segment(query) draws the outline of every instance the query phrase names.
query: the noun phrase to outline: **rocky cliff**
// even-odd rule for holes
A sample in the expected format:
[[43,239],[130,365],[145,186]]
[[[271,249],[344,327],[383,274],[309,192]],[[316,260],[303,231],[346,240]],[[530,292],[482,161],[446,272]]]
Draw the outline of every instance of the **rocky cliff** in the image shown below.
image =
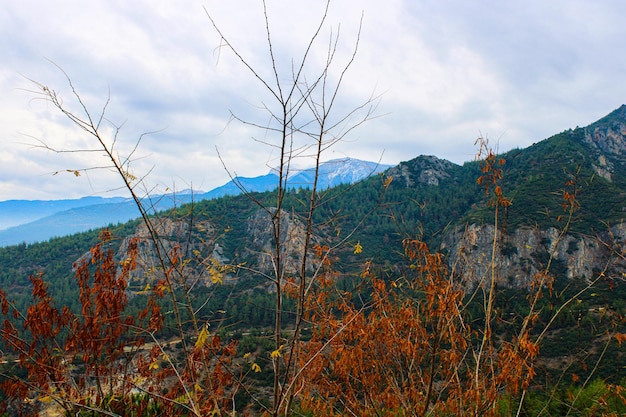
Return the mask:
[[[165,257],[165,268],[170,268],[174,259],[176,265],[170,277],[174,283],[184,278],[188,286],[210,286],[216,282],[215,277],[217,271],[220,275],[220,282],[234,282],[240,272],[244,274],[250,271],[256,271],[273,276],[274,270],[273,260],[274,242],[273,218],[276,213],[275,209],[266,210],[258,209],[246,218],[241,228],[244,232],[243,236],[235,237],[221,230],[208,220],[197,221],[193,223],[184,218],[175,219],[166,217],[152,220],[159,238],[159,250],[161,255]],[[127,256],[130,239],[138,239],[139,245],[137,268],[133,271],[130,284],[131,288],[141,289],[148,283],[154,283],[164,278],[163,267],[159,259],[157,250],[144,223],[140,223],[133,234],[123,239],[116,253],[116,259],[121,263]],[[281,233],[280,238],[285,276],[297,275],[302,257],[306,234],[305,224],[297,217],[283,211],[281,221]],[[239,270],[228,266],[236,263],[240,263],[250,267]],[[77,262],[90,261],[90,252],[86,252]],[[225,250],[225,246],[236,247],[235,253],[230,253]],[[233,239],[241,242],[232,244]]]
[[[268,210],[259,209],[246,220],[246,232],[249,244],[245,252],[253,258],[255,267],[264,272],[270,272],[274,270],[273,257],[275,250],[274,224],[272,220],[276,214],[276,209]],[[283,211],[281,219],[281,232],[280,236],[281,254],[285,274],[295,275],[300,267],[306,236],[306,228],[304,222],[296,216]]]
[[624,175],[623,169],[626,163],[626,118],[626,104],[622,106],[603,118],[585,128],[584,141],[588,148],[590,154],[594,160],[593,167],[596,173],[603,178],[612,181],[615,174]]
[[[527,287],[538,272],[543,271],[550,266],[550,271],[557,278],[593,280],[602,272],[607,278],[623,280],[626,275],[626,223],[620,223],[595,236],[585,235],[561,234],[555,227],[543,231],[536,228],[521,228],[511,233],[505,234],[495,231],[493,225],[470,225],[464,228],[458,228],[447,234],[442,243],[442,249],[449,254],[449,264],[470,286],[485,281],[489,275],[493,252],[499,284],[508,287]],[[494,253],[494,238],[497,243]]]

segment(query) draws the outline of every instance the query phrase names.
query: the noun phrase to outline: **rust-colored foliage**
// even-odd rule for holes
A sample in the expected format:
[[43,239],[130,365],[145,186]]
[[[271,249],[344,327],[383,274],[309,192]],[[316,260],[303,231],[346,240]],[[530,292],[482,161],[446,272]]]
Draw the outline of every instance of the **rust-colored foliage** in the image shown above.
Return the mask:
[[[128,242],[124,259],[116,261],[109,231],[103,231],[100,242],[91,248],[89,254],[73,265],[79,292],[80,311],[73,313],[65,306],[56,308],[42,275],[31,277],[33,302],[24,316],[13,306],[4,292],[0,291],[0,308],[4,316],[11,315],[14,320],[4,319],[2,338],[13,354],[7,357],[16,359],[16,366],[26,373],[26,377],[17,377],[19,370],[13,370],[0,385],[9,400],[5,406],[22,415],[36,415],[42,404],[55,402],[72,416],[81,410],[116,412],[121,415],[148,415],[156,410],[164,415],[219,415],[233,410],[233,399],[243,377],[240,365],[232,363],[236,353],[236,342],[224,343],[218,335],[211,335],[207,323],[199,333],[195,344],[183,351],[182,364],[169,356],[155,334],[164,325],[158,299],[172,291],[165,279],[157,283],[143,308],[134,316],[126,314],[128,280],[137,263],[139,239],[132,239]],[[174,254],[171,269],[175,268],[180,256]],[[16,323],[23,323],[23,331]]]
[[140,357],[137,364],[137,378],[143,382],[143,389],[149,394],[151,398],[158,399],[163,415],[220,415],[232,412],[234,404],[233,399],[237,392],[242,375],[236,376],[234,372],[240,369],[239,365],[232,363],[236,355],[237,342],[223,343],[219,335],[209,335],[207,327],[200,334],[198,339],[194,346],[186,355],[186,365],[179,368],[167,354],[158,346],[154,346],[147,355]]
[[[497,338],[491,325],[494,320],[493,303],[496,280],[495,266],[491,272],[491,278],[482,288],[484,296],[484,316],[478,321],[469,319],[466,309],[470,297],[463,279],[450,270],[442,254],[430,251],[426,243],[417,239],[405,239],[403,248],[410,267],[396,279],[383,279],[373,275],[369,262],[364,265],[359,292],[372,295],[367,302],[356,302],[352,293],[335,291],[331,271],[321,275],[308,298],[306,310],[313,329],[311,341],[303,345],[301,364],[304,371],[302,406],[320,416],[350,415],[367,416],[392,415],[447,415],[488,416],[497,414],[496,403],[503,393],[514,395],[527,388],[535,375],[534,364],[540,348],[530,337],[531,319],[521,331],[512,328],[514,336],[511,340]],[[498,208],[512,205],[499,186],[505,162],[488,149],[486,141],[481,141],[481,175],[477,181],[491,197],[497,226]],[[494,252],[498,245],[497,234],[494,238]],[[546,284],[544,279],[537,290]]]
[[504,196],[502,188],[499,184],[503,177],[503,167],[506,163],[506,160],[497,156],[489,146],[487,139],[479,138],[475,141],[479,146],[478,158],[480,159],[481,174],[477,179],[477,184],[483,187],[486,196],[490,196],[490,192],[493,188],[493,196],[489,203],[496,207],[508,207],[513,203],[510,199]]
[[7,357],[16,359],[16,365],[26,373],[25,379],[10,374],[0,386],[19,413],[25,415],[37,412],[39,403],[56,402],[68,412],[86,407],[101,407],[106,398],[114,394],[121,397],[128,396],[134,387],[129,376],[129,357],[142,345],[145,331],[157,331],[162,321],[158,305],[151,299],[137,318],[125,314],[127,280],[130,273],[136,266],[137,240],[129,242],[126,259],[119,263],[115,260],[113,250],[110,245],[111,235],[106,229],[101,235],[101,241],[92,248],[89,256],[74,265],[79,292],[81,311],[76,315],[65,306],[58,308],[47,291],[47,286],[42,275],[31,277],[33,302],[24,316],[14,308],[4,293],[0,294],[3,315],[12,314],[13,318],[23,323],[23,330],[18,330],[10,319],[5,318],[2,334],[3,340],[14,354]]
[[480,340],[477,336],[483,329],[467,321],[463,311],[466,300],[465,290],[447,267],[441,254],[431,252],[423,241],[409,239],[404,241],[404,248],[411,267],[401,278],[387,282],[367,272],[363,274],[362,290],[371,291],[371,300],[361,307],[351,301],[351,294],[332,291],[333,281],[322,277],[313,297],[309,298],[307,310],[314,329],[312,339],[303,346],[304,387],[303,406],[321,416],[348,415],[371,416],[387,414],[410,415],[496,415],[495,402],[499,394],[505,391],[513,394],[528,386],[534,375],[533,365],[538,349],[526,333],[511,341],[498,344],[490,343],[479,361]]

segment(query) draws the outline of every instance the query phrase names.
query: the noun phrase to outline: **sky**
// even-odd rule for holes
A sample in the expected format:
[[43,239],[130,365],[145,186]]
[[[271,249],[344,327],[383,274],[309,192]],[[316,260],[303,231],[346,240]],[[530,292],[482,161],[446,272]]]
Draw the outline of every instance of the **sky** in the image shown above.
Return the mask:
[[[43,86],[59,95],[66,109],[84,118],[81,106],[68,83],[68,77],[94,121],[105,111],[99,134],[120,160],[127,160],[138,193],[160,193],[190,188],[206,191],[228,182],[231,175],[261,176],[277,165],[276,135],[264,129],[277,103],[255,74],[274,87],[262,1],[74,0],[0,0],[0,201],[16,199],[58,199],[125,194],[94,138],[75,126],[40,94]],[[332,91],[356,47],[356,55],[342,79],[329,121],[338,121],[365,104],[369,115],[357,111],[329,135],[342,139],[323,152],[323,160],[350,157],[394,165],[421,155],[433,155],[460,164],[474,159],[476,137],[486,137],[499,152],[532,144],[567,129],[590,124],[626,102],[626,24],[626,2],[619,0],[590,1],[564,0],[485,1],[447,0],[333,0],[305,64],[308,86],[320,73],[332,39],[336,41],[336,56],[328,72],[328,92]],[[281,84],[287,86],[323,16],[325,1],[265,0],[273,54]],[[251,72],[225,45],[209,17],[255,73]],[[297,158],[296,166],[311,166],[312,158]]]

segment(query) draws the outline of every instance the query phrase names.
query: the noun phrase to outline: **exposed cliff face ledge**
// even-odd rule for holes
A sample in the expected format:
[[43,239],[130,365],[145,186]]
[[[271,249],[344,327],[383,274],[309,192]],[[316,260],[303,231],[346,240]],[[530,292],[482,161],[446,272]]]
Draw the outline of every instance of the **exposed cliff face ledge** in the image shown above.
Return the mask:
[[[275,251],[274,226],[272,219],[277,209],[267,210],[260,209],[247,219],[246,226],[246,233],[249,238],[248,253],[256,257],[256,266],[259,270],[264,272],[273,271],[273,255]],[[280,234],[281,255],[284,261],[284,273],[294,275],[298,270],[300,266],[304,247],[306,240],[306,229],[304,223],[298,218],[284,211],[283,210],[281,220],[281,236]]]
[[611,155],[623,155],[626,151],[626,142],[625,138],[626,134],[626,125],[621,124],[612,128],[596,128],[590,131],[585,132],[585,138],[587,142],[594,145],[602,151],[603,153]]
[[[265,210],[259,209],[245,220],[245,245],[237,255],[229,253],[217,242],[222,236],[210,221],[199,221],[192,224],[184,219],[171,219],[166,217],[153,221],[159,238],[161,252],[165,257],[178,256],[177,268],[172,279],[175,284],[183,279],[187,281],[187,285],[213,285],[214,281],[209,268],[215,264],[226,265],[233,262],[233,256],[241,259],[253,266],[255,270],[272,275],[274,271],[274,235],[272,218],[275,214],[276,209]],[[137,268],[130,274],[129,286],[142,289],[147,283],[154,283],[164,278],[163,268],[157,256],[157,251],[145,223],[139,223],[134,234],[125,238],[120,244],[115,257],[120,264],[127,256],[130,239],[138,239]],[[304,222],[296,216],[283,211],[281,219],[281,234],[280,238],[283,273],[285,277],[298,275],[306,238],[306,228]],[[233,282],[239,278],[234,274],[227,272],[222,276],[223,282]],[[91,262],[91,253],[86,251],[76,262]],[[309,253],[307,269],[313,270],[313,255]],[[310,243],[314,244],[318,240],[314,235]],[[166,260],[166,269],[171,264]]]
[[[202,221],[191,224],[187,221],[165,217],[158,219],[153,219],[153,224],[159,237],[161,254],[166,257],[178,257],[178,261],[185,257],[184,271],[180,268],[182,264],[178,262],[176,270],[182,272],[189,285],[212,285],[212,278],[207,267],[207,260],[214,259],[226,265],[230,260],[223,254],[223,248],[215,241],[217,234],[213,225],[207,221]],[[125,238],[121,243],[115,256],[116,260],[121,261],[127,258],[130,239],[138,239],[137,267],[131,274],[129,278],[129,287],[141,288],[147,283],[154,283],[164,278],[163,269],[157,256],[157,252],[146,225],[142,222],[137,227],[134,234]],[[76,262],[91,261],[91,252],[86,252]],[[176,284],[182,277],[177,274],[171,278]],[[224,282],[235,278],[227,274],[223,278]],[[166,268],[170,264],[166,262]]]
[[626,125],[620,123],[612,127],[596,127],[592,129],[586,129],[585,134],[585,142],[590,146],[596,160],[593,167],[598,175],[610,181],[615,170],[614,163],[615,160],[623,160],[626,153]]
[[[595,237],[590,236],[572,235],[560,236],[559,231],[554,228],[542,231],[536,229],[522,228],[510,234],[497,233],[498,247],[495,252],[495,262],[499,284],[510,287],[527,287],[536,273],[545,270],[550,254],[553,254],[551,271],[557,279],[568,279],[579,278],[590,280],[595,278],[598,271],[603,271],[608,265],[607,274],[623,279],[626,273],[626,260],[617,254],[624,255],[626,242],[626,224],[622,223],[612,227],[604,233]],[[458,228],[445,237],[441,247],[449,253],[449,263],[469,285],[474,285],[484,280],[488,281],[492,256],[494,229],[493,225],[479,225],[471,224],[464,229]]]

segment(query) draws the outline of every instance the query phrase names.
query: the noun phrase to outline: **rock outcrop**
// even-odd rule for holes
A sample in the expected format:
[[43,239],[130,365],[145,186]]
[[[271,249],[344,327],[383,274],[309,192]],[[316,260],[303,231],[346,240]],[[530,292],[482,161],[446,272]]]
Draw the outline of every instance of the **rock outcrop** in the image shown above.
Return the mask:
[[[545,270],[550,262],[550,271],[557,278],[593,280],[602,272],[608,277],[622,280],[626,275],[626,223],[621,223],[596,236],[562,234],[555,228],[544,230],[521,228],[510,234],[496,233],[493,225],[470,225],[463,229],[459,228],[446,235],[440,248],[448,253],[449,264],[470,286],[489,281],[492,256],[496,266],[499,284],[508,287],[527,287],[538,272]],[[497,239],[496,251],[493,251],[494,238]]]
[[401,163],[387,171],[387,175],[400,179],[405,183],[407,187],[414,187],[418,185],[438,186],[440,181],[446,178],[450,177],[450,172],[456,165],[449,161],[432,156],[420,156],[410,161]]
[[[276,215],[276,210],[268,210],[259,209],[246,220],[246,233],[249,243],[247,253],[255,258],[254,266],[261,271],[266,272],[273,271],[273,255],[275,250],[274,224],[271,218]],[[306,240],[306,230],[305,225],[298,217],[283,211],[281,219],[281,232],[280,236],[281,254],[283,259],[284,273],[295,275],[300,267],[304,247]]]
[[[147,283],[154,283],[164,278],[163,266],[159,260],[158,253],[165,258],[165,269],[172,267],[172,263],[169,259],[173,260],[176,264],[170,277],[173,283],[179,283],[185,280],[187,285],[210,285],[215,282],[211,267],[228,264],[231,260],[223,254],[223,249],[217,242],[218,234],[214,226],[207,220],[191,223],[184,219],[173,219],[166,217],[151,219],[159,238],[159,252],[157,250],[146,225],[142,222],[137,226],[135,233],[125,238],[120,245],[116,257],[121,261],[126,258],[130,241],[134,238],[138,240],[137,268],[131,273],[130,287],[143,287]],[[225,281],[234,278],[226,274],[221,278]]]
[[621,168],[626,162],[626,125],[623,121],[626,116],[626,106],[622,105],[621,107],[602,119],[585,128],[584,137],[584,142],[589,148],[594,160],[593,167],[597,175],[611,182],[616,170]]

